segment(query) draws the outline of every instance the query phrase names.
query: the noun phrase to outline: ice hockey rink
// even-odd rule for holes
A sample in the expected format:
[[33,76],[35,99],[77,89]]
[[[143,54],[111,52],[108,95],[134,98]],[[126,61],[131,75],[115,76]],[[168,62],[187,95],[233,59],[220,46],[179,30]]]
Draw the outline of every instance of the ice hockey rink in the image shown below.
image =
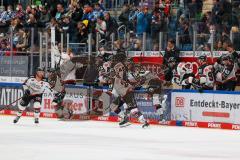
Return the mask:
[[213,129],[208,129],[162,126],[151,126],[146,129],[142,129],[140,125],[134,125],[124,128],[119,128],[117,123],[107,122],[85,121],[75,121],[69,122],[52,119],[42,118],[39,125],[33,124],[33,118],[23,117],[18,124],[12,124],[13,116],[6,116],[0,115],[0,159],[3,160],[240,160],[240,131]]

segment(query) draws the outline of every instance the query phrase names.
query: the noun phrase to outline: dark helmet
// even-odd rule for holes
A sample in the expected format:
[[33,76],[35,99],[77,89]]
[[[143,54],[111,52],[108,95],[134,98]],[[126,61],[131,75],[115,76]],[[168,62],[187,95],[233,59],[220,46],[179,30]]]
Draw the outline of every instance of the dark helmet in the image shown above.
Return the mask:
[[223,54],[221,57],[222,62],[223,61],[227,60],[231,60],[231,59],[230,55],[226,54]]
[[202,55],[198,57],[198,60],[205,61],[207,60],[207,56],[206,55]]

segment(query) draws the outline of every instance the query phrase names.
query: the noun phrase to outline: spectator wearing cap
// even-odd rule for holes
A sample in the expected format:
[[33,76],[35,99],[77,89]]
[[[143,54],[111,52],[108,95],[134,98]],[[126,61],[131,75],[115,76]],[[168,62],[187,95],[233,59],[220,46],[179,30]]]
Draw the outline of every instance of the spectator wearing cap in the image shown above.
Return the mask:
[[81,22],[83,21],[78,22],[77,27],[77,32],[76,34],[77,42],[82,43],[86,43],[88,38],[88,23],[87,21],[89,20],[84,20],[86,21]]
[[104,15],[104,19],[106,23],[106,39],[109,40],[111,39],[111,34],[113,34],[114,32],[115,36],[116,37],[117,37],[117,33],[118,25],[117,21],[112,17],[111,16],[109,12],[105,12]]
[[180,53],[179,49],[175,46],[175,41],[173,39],[169,39],[167,43],[167,48],[166,46],[165,53],[163,59],[163,64],[166,65],[167,65],[170,59],[174,59],[176,63],[179,63],[180,61]]

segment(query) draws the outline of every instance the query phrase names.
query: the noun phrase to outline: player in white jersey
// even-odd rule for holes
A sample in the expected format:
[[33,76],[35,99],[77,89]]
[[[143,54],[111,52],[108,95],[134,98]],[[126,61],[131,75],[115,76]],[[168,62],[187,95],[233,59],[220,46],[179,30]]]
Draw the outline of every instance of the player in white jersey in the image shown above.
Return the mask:
[[184,63],[186,62],[183,62],[179,63],[175,72],[173,79],[172,78],[173,83],[175,83],[181,86],[182,86],[183,89],[190,89],[192,85],[192,82],[195,76],[193,72],[193,67],[192,63],[188,62]]
[[[136,103],[134,95],[134,86],[129,83],[127,76],[127,69],[125,65],[126,59],[125,54],[120,55],[120,54],[114,56],[112,65],[114,74],[113,79],[113,90],[112,92],[114,96],[115,94],[115,100],[110,106],[112,110],[113,111],[119,115],[122,119],[120,123],[118,125],[123,126],[128,123],[129,116],[130,114],[137,118],[139,122],[143,123],[143,128],[149,126],[148,122],[147,121],[139,110]],[[120,108],[120,104],[124,104],[125,102],[126,106],[124,109],[124,113],[123,115]]]
[[17,115],[13,122],[16,123],[17,123],[22,115],[23,111],[24,111],[31,101],[33,101],[34,115],[34,121],[37,125],[39,122],[40,110],[41,108],[42,96],[45,90],[46,89],[50,89],[50,87],[48,83],[43,81],[44,75],[44,71],[42,68],[38,68],[36,72],[36,74],[34,78],[30,78],[26,80],[24,84],[23,83],[24,94],[20,102],[20,105],[18,106],[19,112],[18,110]]
[[128,80],[130,83],[131,84],[138,88],[139,87],[141,87],[147,90],[147,94],[153,99],[153,104],[156,109],[157,113],[159,113],[161,117],[162,120],[163,118],[163,112],[166,108],[166,105],[167,95],[164,95],[162,91],[162,82],[157,75],[155,75],[149,71],[145,71],[142,67],[142,66],[138,64],[134,64],[132,59],[129,59],[127,64],[128,70]]

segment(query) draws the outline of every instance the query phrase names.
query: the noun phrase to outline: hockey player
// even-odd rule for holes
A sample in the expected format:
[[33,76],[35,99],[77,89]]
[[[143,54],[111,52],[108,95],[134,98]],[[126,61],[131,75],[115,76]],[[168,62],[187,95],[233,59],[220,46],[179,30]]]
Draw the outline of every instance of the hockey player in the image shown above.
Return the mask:
[[177,67],[176,72],[172,80],[174,84],[175,83],[183,87],[181,88],[183,89],[190,89],[192,85],[193,80],[195,77],[195,76],[193,72],[193,67],[192,63],[188,62],[184,63],[186,62],[183,62],[179,63]]
[[[127,77],[127,69],[125,65],[126,59],[126,57],[124,53],[119,53],[113,57],[113,61],[112,65],[113,71],[112,75],[113,81],[113,90],[112,92],[114,96],[115,94],[115,100],[110,106],[113,112],[114,111],[122,119],[120,123],[118,124],[121,126],[128,124],[129,120],[129,115],[132,115],[137,118],[139,122],[143,123],[143,128],[149,126],[148,122],[147,121],[137,107],[137,104],[134,97],[134,86],[129,83]],[[126,107],[124,108],[124,112],[120,110],[120,105],[126,103]]]
[[64,98],[66,94],[66,93],[63,81],[61,80],[60,75],[56,69],[52,68],[51,67],[48,71],[48,81],[52,90],[53,96],[54,94],[53,100],[51,105],[54,106],[55,110],[57,114],[58,118],[65,118],[69,119],[70,116],[71,118],[72,113],[71,111],[64,107],[62,103]]
[[19,110],[16,117],[13,122],[16,123],[17,123],[22,115],[23,111],[24,111],[31,101],[33,101],[34,115],[34,121],[37,125],[39,122],[40,110],[41,108],[42,96],[45,90],[50,88],[49,84],[48,83],[43,81],[44,75],[44,70],[41,68],[37,68],[36,74],[34,78],[30,78],[26,80],[26,81],[23,85],[24,90],[24,94],[20,102],[19,109]]
[[237,63],[235,63],[233,59],[232,59],[230,55],[222,55],[220,58],[220,60],[214,64],[214,67],[216,76],[216,80],[218,84],[217,89],[220,90],[234,91],[235,89],[237,79],[236,75],[236,71],[237,71],[239,67]]
[[188,83],[192,85],[194,88],[200,90],[198,91],[207,90],[213,90],[214,84],[213,66],[208,64],[207,60],[207,56],[206,55],[202,55],[198,57],[198,65],[199,63],[198,71],[198,77],[193,76],[193,77],[188,79]]
[[166,108],[166,103],[167,95],[163,95],[162,90],[162,81],[159,79],[160,78],[149,71],[147,71],[143,70],[142,66],[133,63],[132,59],[129,59],[127,64],[128,72],[128,80],[130,83],[131,84],[137,87],[137,88],[141,86],[142,87],[147,90],[148,95],[153,98],[153,104],[156,109],[157,113],[159,113],[162,117],[163,113],[163,112]]

